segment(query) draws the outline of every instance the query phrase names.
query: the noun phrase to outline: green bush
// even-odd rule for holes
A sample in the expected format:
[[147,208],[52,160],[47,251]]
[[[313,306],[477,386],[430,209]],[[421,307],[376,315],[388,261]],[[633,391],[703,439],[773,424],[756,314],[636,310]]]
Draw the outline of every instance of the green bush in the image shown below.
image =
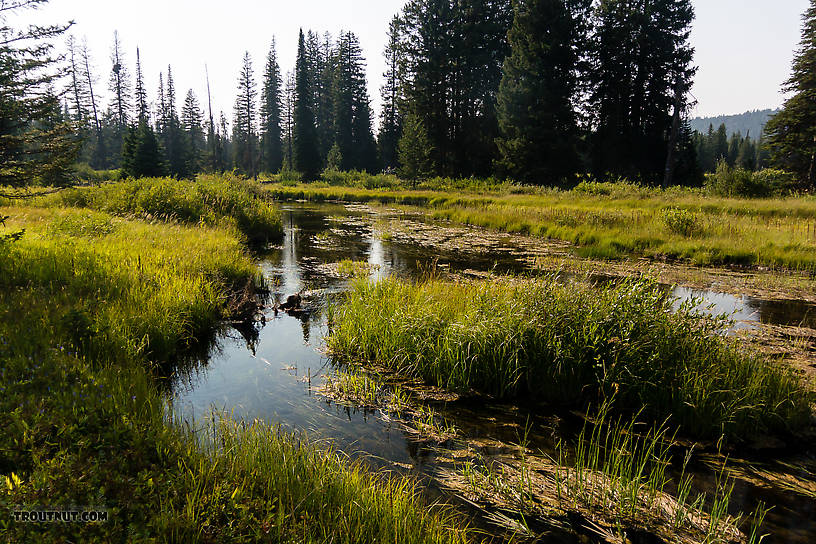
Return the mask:
[[696,214],[688,210],[677,208],[667,208],[661,211],[661,219],[670,232],[684,236],[689,237],[701,231],[702,227],[699,219]]
[[789,194],[796,188],[795,178],[790,173],[775,169],[765,169],[754,172],[739,167],[735,168],[730,166],[724,160],[719,162],[715,173],[706,175],[706,188],[709,193],[717,196],[736,197],[759,198]]
[[84,182],[89,182],[94,184],[98,184],[107,181],[119,181],[125,178],[123,171],[120,169],[96,170],[86,163],[77,163],[74,168],[76,178]]

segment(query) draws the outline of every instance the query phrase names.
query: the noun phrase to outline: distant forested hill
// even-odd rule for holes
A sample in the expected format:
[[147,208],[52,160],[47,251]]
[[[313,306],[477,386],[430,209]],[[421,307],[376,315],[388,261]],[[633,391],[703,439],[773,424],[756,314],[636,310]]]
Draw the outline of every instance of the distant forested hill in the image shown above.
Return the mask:
[[743,137],[749,134],[750,130],[750,136],[755,139],[759,137],[767,120],[779,110],[766,109],[764,110],[756,110],[734,115],[727,115],[714,117],[694,118],[690,121],[692,129],[705,134],[711,124],[715,130],[724,122],[729,137],[738,131]]

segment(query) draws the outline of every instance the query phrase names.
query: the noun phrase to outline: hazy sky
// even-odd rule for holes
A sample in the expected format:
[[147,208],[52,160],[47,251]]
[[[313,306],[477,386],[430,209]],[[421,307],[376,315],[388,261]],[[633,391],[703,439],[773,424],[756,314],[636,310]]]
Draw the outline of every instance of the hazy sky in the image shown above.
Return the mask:
[[[217,2],[210,0],[52,0],[45,7],[9,20],[14,25],[33,23],[44,24],[72,20],[76,22],[71,31],[78,39],[87,38],[98,80],[94,91],[107,92],[113,31],[118,30],[133,75],[136,45],[140,48],[142,65],[150,100],[154,99],[158,86],[158,73],[172,66],[179,105],[190,87],[206,109],[206,87],[204,64],[208,64],[215,117],[222,109],[230,120],[243,51],[249,51],[255,64],[256,80],[260,82],[264,60],[273,36],[277,39],[278,59],[284,72],[294,67],[299,27],[337,34],[339,30],[351,30],[359,36],[368,65],[369,90],[376,112],[379,105],[379,89],[385,67],[382,57],[388,23],[403,5],[405,0],[234,0]],[[802,14],[809,4],[808,0],[693,0],[697,14],[691,41],[696,50],[695,63],[699,68],[693,93],[698,103],[692,115],[706,116],[779,106],[783,100],[778,88],[788,76],[794,49],[798,45]]]

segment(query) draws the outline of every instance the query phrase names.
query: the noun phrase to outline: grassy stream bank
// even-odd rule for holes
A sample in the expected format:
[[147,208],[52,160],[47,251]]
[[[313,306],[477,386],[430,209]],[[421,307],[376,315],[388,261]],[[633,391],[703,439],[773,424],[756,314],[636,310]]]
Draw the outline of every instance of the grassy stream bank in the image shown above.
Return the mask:
[[731,265],[771,267],[811,273],[816,270],[816,199],[809,197],[746,199],[711,196],[700,190],[675,188],[664,191],[623,182],[615,183],[585,182],[570,191],[484,182],[455,183],[451,180],[427,181],[416,187],[391,177],[347,174],[337,179],[331,178],[315,183],[273,182],[265,186],[269,197],[280,200],[363,202],[422,207],[431,217],[510,232],[568,241],[576,245],[576,254],[583,257],[606,259],[642,257],[658,260],[677,260],[698,265]]
[[[167,421],[167,405],[156,383],[167,363],[211,340],[219,322],[232,313],[230,301],[247,286],[261,281],[243,242],[280,237],[280,217],[274,209],[242,191],[215,181],[195,187],[167,180],[153,180],[69,191],[45,197],[29,206],[0,206],[6,221],[2,233],[24,233],[0,242],[0,489],[0,505],[7,514],[0,519],[0,540],[11,542],[128,542],[151,541],[188,542],[263,541],[326,542],[464,542],[468,534],[446,509],[426,506],[410,482],[372,475],[339,454],[268,424],[241,425],[217,416],[202,432]],[[36,524],[15,522],[9,513],[16,508],[75,508],[107,510],[108,522],[85,524],[60,523]],[[201,206],[202,190],[217,194]]]

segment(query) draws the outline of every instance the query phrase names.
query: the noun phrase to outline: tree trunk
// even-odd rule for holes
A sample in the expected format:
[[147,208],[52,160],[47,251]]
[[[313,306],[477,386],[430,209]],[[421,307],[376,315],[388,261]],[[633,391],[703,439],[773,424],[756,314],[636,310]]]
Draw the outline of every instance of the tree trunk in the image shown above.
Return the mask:
[[674,112],[671,131],[669,139],[665,172],[662,188],[667,189],[673,182],[675,163],[675,153],[680,125],[680,111],[682,107],[682,94],[680,84],[678,83],[675,94],[675,99]]
[[808,182],[810,190],[816,190],[816,136],[814,136],[814,149],[811,154],[811,157],[808,175]]

